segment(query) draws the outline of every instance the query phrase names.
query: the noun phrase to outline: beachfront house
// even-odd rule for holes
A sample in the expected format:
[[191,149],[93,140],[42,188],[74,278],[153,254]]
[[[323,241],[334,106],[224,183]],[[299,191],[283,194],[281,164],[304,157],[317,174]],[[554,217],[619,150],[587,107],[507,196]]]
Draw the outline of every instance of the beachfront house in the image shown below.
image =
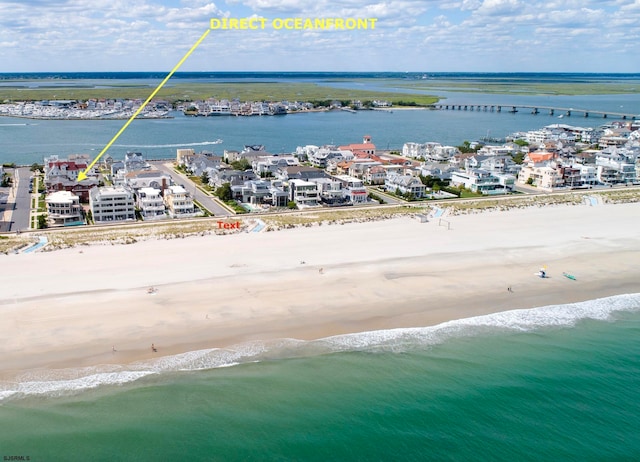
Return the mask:
[[502,184],[500,179],[487,170],[479,169],[469,169],[464,171],[461,170],[453,172],[451,176],[451,184],[454,186],[463,186],[467,189],[475,193],[480,193],[484,195],[506,194],[510,190],[505,187],[505,183],[508,179],[505,177]]
[[145,220],[151,220],[166,218],[166,209],[163,197],[162,197],[160,189],[149,187],[139,188],[136,194],[136,205],[140,212],[141,217]]
[[277,207],[286,207],[288,200],[288,192],[286,191],[282,182],[278,180],[249,180],[240,185],[231,186],[232,194],[233,199],[246,204],[255,205],[261,205]]
[[164,189],[163,192],[164,201],[169,215],[174,218],[191,217],[195,215],[195,208],[193,200],[190,194],[181,185],[172,185]]
[[119,221],[126,221],[135,220],[135,206],[133,193],[129,188],[122,186],[111,186],[107,187],[96,187],[91,190],[89,204],[93,219],[96,224],[101,223]]
[[352,204],[362,204],[367,202],[368,198],[368,194],[363,182],[361,179],[345,175],[338,175],[334,177],[342,184],[342,188],[344,192],[344,198]]
[[618,184],[633,183],[638,180],[636,173],[636,163],[640,155],[638,151],[624,148],[609,148],[595,155],[595,164],[597,171],[596,175],[600,183],[607,184]]
[[320,198],[318,186],[316,183],[299,179],[291,179],[289,182],[289,200],[294,202],[300,208],[318,206]]
[[349,204],[345,196],[345,192],[340,181],[334,178],[314,178],[309,180],[317,185],[321,203],[328,206],[336,206]]
[[80,225],[84,224],[84,216],[79,196],[69,191],[57,191],[47,195],[45,201],[47,212],[48,225],[51,227]]
[[426,188],[420,179],[412,175],[398,174],[389,174],[386,179],[385,184],[385,189],[389,192],[394,193],[398,193],[402,195],[411,195],[416,198],[421,198],[425,196]]

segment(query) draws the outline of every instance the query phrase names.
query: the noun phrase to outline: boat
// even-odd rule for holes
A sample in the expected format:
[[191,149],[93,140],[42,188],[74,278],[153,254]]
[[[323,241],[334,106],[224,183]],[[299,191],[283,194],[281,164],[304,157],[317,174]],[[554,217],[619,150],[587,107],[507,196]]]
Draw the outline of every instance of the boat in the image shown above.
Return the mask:
[[561,273],[567,278],[572,280],[576,280],[576,277],[575,276],[565,272]]

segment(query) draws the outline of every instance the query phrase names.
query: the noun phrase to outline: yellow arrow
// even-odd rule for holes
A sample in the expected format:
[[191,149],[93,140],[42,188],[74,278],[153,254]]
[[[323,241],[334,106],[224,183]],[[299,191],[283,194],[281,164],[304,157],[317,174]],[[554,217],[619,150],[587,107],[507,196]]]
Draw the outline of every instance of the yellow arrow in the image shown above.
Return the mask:
[[211,29],[207,29],[186,54],[182,58],[156,88],[146,100],[127,121],[123,126],[102,150],[94,160],[90,163],[86,169],[78,174],[78,181],[81,181],[87,178],[87,174],[107,151],[111,146],[119,137],[129,125],[142,111],[164,85],[180,67],[205,38],[209,33]]

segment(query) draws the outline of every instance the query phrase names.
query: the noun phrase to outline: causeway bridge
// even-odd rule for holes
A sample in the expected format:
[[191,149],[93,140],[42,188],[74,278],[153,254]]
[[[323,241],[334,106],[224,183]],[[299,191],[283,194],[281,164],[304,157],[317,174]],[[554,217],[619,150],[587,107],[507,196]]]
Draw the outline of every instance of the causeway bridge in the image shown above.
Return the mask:
[[607,111],[602,111],[585,109],[527,105],[495,104],[453,104],[441,103],[432,105],[434,108],[440,110],[458,110],[484,112],[499,112],[517,113],[523,111],[532,114],[537,114],[545,112],[552,116],[555,115],[563,116],[580,115],[584,117],[588,117],[594,115],[604,118],[612,117],[617,118],[635,120],[640,118],[640,114],[635,114]]

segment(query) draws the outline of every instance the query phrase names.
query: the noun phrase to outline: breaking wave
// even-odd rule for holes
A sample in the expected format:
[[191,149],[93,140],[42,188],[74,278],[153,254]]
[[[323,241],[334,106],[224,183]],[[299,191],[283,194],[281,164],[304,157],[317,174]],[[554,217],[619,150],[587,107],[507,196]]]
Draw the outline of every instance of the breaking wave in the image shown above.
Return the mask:
[[369,352],[403,352],[441,344],[451,339],[514,332],[528,332],[548,328],[570,328],[580,321],[589,319],[602,321],[615,320],[615,313],[640,311],[640,294],[627,294],[576,303],[515,310],[445,322],[434,326],[414,328],[401,328],[340,335],[309,341],[286,339],[264,342],[250,342],[229,347],[193,351],[125,365],[107,365],[85,368],[26,373],[14,382],[0,382],[0,402],[32,396],[43,396],[54,397],[70,395],[102,386],[121,385],[137,381],[148,376],[172,372],[197,371],[271,360],[316,356],[330,353],[364,351]]
[[147,149],[160,148],[177,148],[199,146],[204,146],[221,144],[223,141],[222,139],[218,139],[213,141],[207,141],[187,143],[171,144],[152,144],[144,145],[122,144],[114,144],[113,147],[128,148],[143,148]]

